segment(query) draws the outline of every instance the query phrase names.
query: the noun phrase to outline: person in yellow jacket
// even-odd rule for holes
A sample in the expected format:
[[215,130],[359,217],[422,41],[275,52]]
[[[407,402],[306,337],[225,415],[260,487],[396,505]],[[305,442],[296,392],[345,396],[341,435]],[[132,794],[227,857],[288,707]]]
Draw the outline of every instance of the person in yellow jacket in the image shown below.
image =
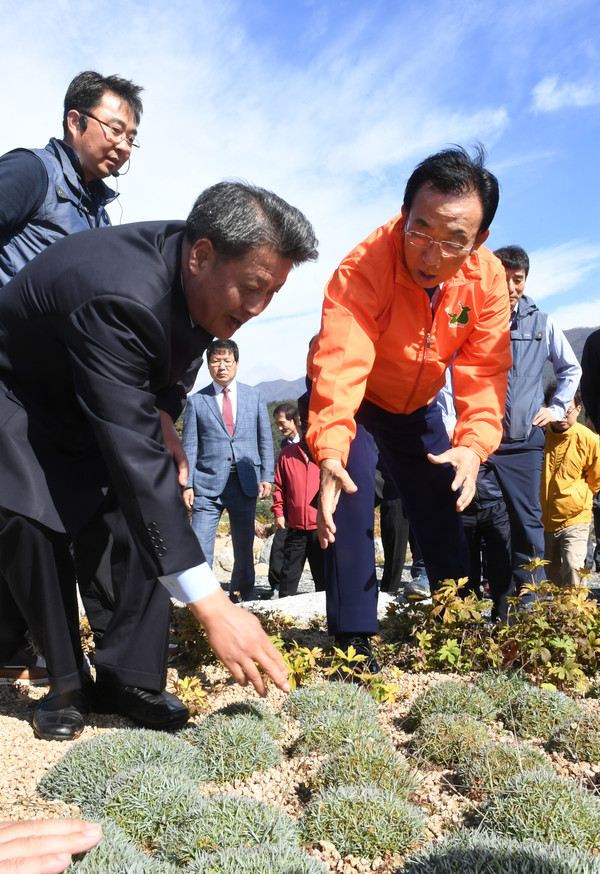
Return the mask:
[[[598,435],[577,421],[581,408],[581,393],[577,388],[574,399],[563,419],[547,426],[541,489],[542,516],[545,532],[545,557],[550,563],[546,568],[546,577],[556,585],[581,585],[580,570],[584,567],[591,521],[593,496],[600,490],[600,444]],[[547,398],[553,390],[549,387]]]

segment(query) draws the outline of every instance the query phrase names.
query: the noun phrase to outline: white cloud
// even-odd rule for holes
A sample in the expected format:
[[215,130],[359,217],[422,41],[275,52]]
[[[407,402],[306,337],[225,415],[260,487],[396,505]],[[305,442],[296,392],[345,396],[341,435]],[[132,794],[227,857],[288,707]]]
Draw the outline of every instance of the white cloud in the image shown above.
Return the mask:
[[600,297],[595,300],[571,305],[564,305],[550,311],[553,318],[563,331],[573,328],[580,327],[600,327]]
[[[0,152],[19,145],[42,146],[51,134],[60,135],[61,103],[67,82],[80,70],[90,68],[127,75],[145,86],[145,110],[140,129],[142,148],[134,157],[130,173],[118,180],[121,208],[111,210],[114,222],[184,217],[201,189],[225,177],[241,177],[272,189],[302,209],[312,221],[321,242],[319,264],[299,267],[265,315],[240,332],[244,381],[300,375],[304,369],[307,339],[318,328],[323,286],[340,259],[368,233],[400,210],[404,185],[416,161],[451,142],[484,141],[500,168],[543,153],[544,145],[529,142],[523,130],[518,143],[509,143],[515,111],[503,74],[508,61],[502,51],[502,75],[492,74],[496,48],[488,23],[505,14],[501,4],[493,1],[484,13],[474,2],[460,2],[465,15],[435,0],[427,16],[409,4],[347,2],[342,13],[338,2],[259,0],[251,5],[238,0],[148,0],[144,3],[110,0],[29,0],[21,4],[0,0],[11,12],[4,16],[0,76],[12,85],[4,89]],[[521,57],[536,58],[535,82],[546,72],[538,67],[539,52],[528,52],[529,42],[520,40]],[[548,0],[532,16],[547,16]],[[523,80],[531,87],[531,70],[523,69]],[[494,87],[477,89],[480,77]]]
[[[531,261],[531,269],[526,292],[537,302],[557,294],[563,294],[579,286],[590,276],[597,276],[600,269],[600,244],[576,240],[572,240],[551,248],[539,249],[528,253]],[[598,287],[595,280],[594,288]]]
[[585,107],[600,104],[600,82],[576,82],[560,84],[557,76],[549,76],[541,80],[533,89],[533,110],[541,112],[552,112],[565,107]]

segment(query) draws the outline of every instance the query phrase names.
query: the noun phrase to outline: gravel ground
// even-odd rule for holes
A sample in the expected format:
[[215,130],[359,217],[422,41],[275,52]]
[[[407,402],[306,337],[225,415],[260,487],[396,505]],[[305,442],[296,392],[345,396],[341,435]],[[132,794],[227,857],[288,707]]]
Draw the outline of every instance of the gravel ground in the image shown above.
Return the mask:
[[[33,736],[31,721],[36,704],[48,688],[19,685],[0,687],[0,740],[2,751],[2,768],[0,774],[0,819],[18,819],[76,815],[78,811],[59,802],[47,802],[37,794],[36,786],[42,775],[64,754],[71,744],[38,740]],[[230,791],[264,799],[271,803],[280,805],[293,816],[299,816],[306,798],[305,784],[323,760],[323,755],[287,758],[281,766],[229,785],[203,787],[203,792]],[[453,772],[419,764],[420,787],[412,799],[428,816],[427,840],[447,834],[461,827],[472,808],[472,802],[457,792],[452,782]],[[414,697],[429,685],[450,676],[434,674],[421,675],[405,673],[393,680],[400,686],[395,703],[380,705],[380,722],[399,751],[406,753],[409,735],[402,730],[402,722]],[[231,702],[256,697],[254,693],[233,685],[224,669],[208,665],[201,673],[202,685],[208,694],[209,705],[192,718],[198,723],[211,711]],[[312,591],[312,581],[308,573],[302,576],[299,596],[279,601],[261,601],[250,606],[279,611],[296,618],[300,628],[312,615],[324,615],[324,595]],[[355,872],[387,874],[396,870],[401,863],[401,857],[390,855],[383,859],[367,860],[340,856],[333,845],[323,842],[309,851],[328,863],[332,871],[348,874]],[[558,772],[576,779],[591,788],[600,784],[600,763],[572,763],[555,754],[550,759]],[[126,718],[92,714],[89,724],[75,744],[99,734],[132,726]],[[271,689],[266,700],[267,705],[278,711],[286,697],[277,690]],[[295,724],[290,721],[286,728],[282,746],[288,751],[295,737]],[[265,568],[258,565],[257,591],[266,591],[268,587]],[[169,689],[173,690],[178,677],[176,662],[169,670]],[[330,640],[321,632],[316,632],[315,645],[326,645]],[[586,706],[600,711],[600,702],[586,700]],[[511,740],[510,736],[498,725],[497,736]],[[381,599],[382,611],[391,597],[384,595]],[[387,676],[391,666],[384,666],[382,675]]]

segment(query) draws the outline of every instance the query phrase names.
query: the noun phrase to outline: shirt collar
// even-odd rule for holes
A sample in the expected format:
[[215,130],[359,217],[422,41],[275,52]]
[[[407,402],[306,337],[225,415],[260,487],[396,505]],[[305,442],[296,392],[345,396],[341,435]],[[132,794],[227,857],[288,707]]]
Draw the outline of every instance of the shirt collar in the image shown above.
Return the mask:
[[[235,377],[230,384],[226,386],[229,390],[231,394],[236,394],[237,391],[236,380]],[[224,386],[222,386],[213,380],[212,384],[215,391],[215,395],[221,394],[223,392]]]

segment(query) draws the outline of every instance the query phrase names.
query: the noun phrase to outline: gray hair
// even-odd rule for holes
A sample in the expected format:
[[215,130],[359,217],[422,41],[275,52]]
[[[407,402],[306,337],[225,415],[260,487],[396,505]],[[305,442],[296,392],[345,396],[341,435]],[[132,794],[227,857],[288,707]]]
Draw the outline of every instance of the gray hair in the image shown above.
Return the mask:
[[200,239],[209,239],[221,259],[230,260],[241,258],[252,249],[264,245],[272,247],[281,257],[290,258],[295,266],[318,258],[318,243],[312,226],[302,212],[271,192],[242,181],[225,181],[210,187],[200,194],[187,219],[186,236],[191,245]]

